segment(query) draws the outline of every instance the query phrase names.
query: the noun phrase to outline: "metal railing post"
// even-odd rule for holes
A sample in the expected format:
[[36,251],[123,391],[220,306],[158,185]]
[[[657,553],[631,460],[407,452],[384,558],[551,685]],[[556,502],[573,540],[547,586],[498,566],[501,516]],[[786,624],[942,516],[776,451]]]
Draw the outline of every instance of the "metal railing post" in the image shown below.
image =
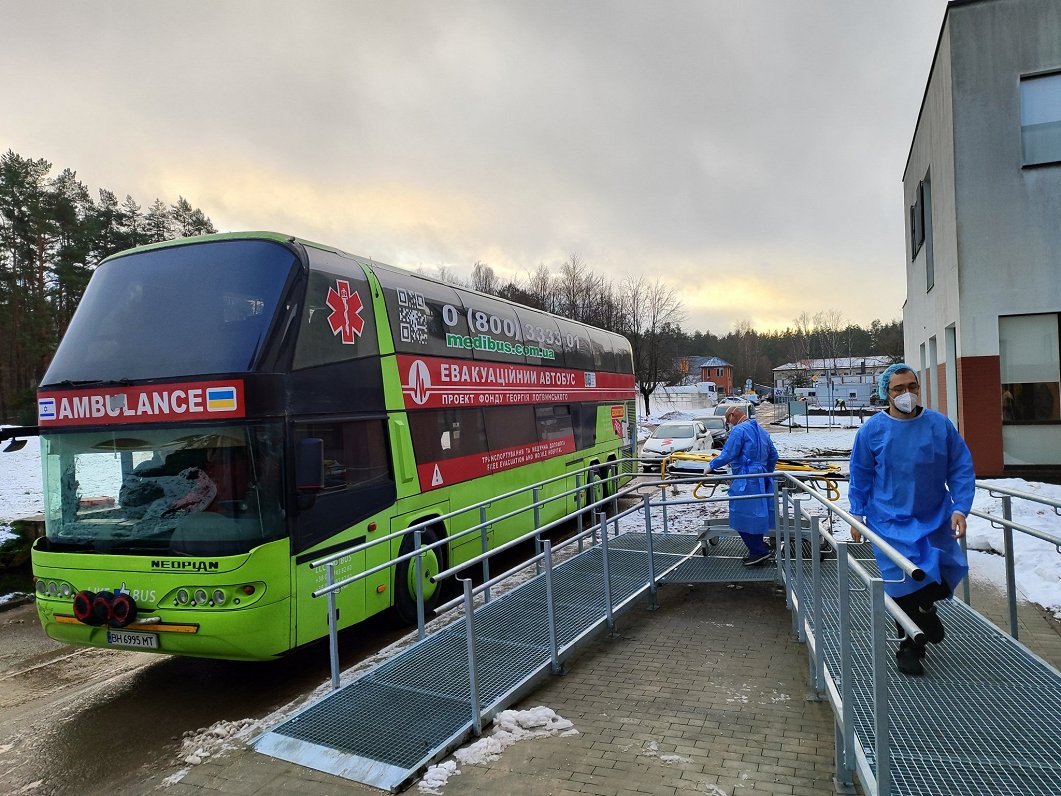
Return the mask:
[[[968,575],[961,581],[962,593],[961,598],[967,605],[971,606],[971,600],[970,579]],[[962,553],[968,562],[968,554],[967,535],[959,538],[959,543]]]
[[473,731],[478,738],[482,735],[482,721],[478,683],[478,667],[475,631],[473,587],[471,579],[461,579],[464,587],[464,609],[466,626],[470,701],[471,701],[472,725]]
[[[421,536],[422,531],[418,528],[414,533],[415,568],[416,584],[417,619],[418,635],[418,639],[422,640],[426,637],[423,591],[423,565],[421,548],[422,540]],[[403,588],[404,584],[398,587]]]
[[[1007,597],[1011,635],[1015,641],[1018,637],[1018,625],[1016,591],[1014,564],[1013,528],[1006,523],[1003,527],[1003,537],[1004,541]],[[1012,497],[1008,495],[1002,495],[1003,518],[1008,522],[1012,522]]]
[[667,489],[664,484],[661,490],[662,510],[662,523],[663,533],[665,534],[669,533],[668,510]]
[[[482,551],[485,555],[489,548],[489,537],[487,524],[487,511],[489,504],[485,504],[480,507],[481,540]],[[483,559],[482,566],[483,581],[485,585],[483,593],[485,603],[489,603],[491,598],[489,582],[490,580],[490,560],[488,557]]]
[[612,609],[611,586],[608,553],[608,535],[606,515],[603,511],[597,514],[601,535],[601,541],[604,595],[606,620],[610,635],[615,635],[615,622]]
[[837,755],[837,779],[841,785],[852,785],[855,765],[853,683],[854,677],[853,658],[851,642],[851,599],[848,543],[842,542],[837,545],[838,622],[840,654],[840,709],[838,713],[839,731]]
[[[657,586],[655,577],[654,554],[651,529],[646,526],[646,541],[648,566],[649,606],[649,610],[655,610],[659,607]],[[618,519],[615,524],[618,526]]]
[[544,548],[545,568],[544,568],[547,611],[547,623],[551,661],[551,669],[554,674],[559,674],[561,670],[558,654],[558,647],[555,617],[555,605],[552,580],[553,570],[552,545],[549,540],[544,540]]
[[[541,517],[539,501],[540,497],[540,487],[535,486],[532,490],[532,497],[534,505],[533,509],[534,529],[539,530],[541,526]],[[541,555],[542,551],[541,536],[535,535],[535,549],[536,557]],[[535,575],[541,575],[541,565],[540,558],[535,561]]]
[[820,530],[820,517],[816,516],[811,519],[811,550],[812,590],[813,595],[811,620],[814,639],[812,660],[813,664],[813,680],[816,693],[820,698],[824,695],[825,689],[824,654],[824,641],[820,552],[821,539]]
[[786,487],[783,491],[783,497],[784,509],[783,520],[779,520],[779,536],[775,553],[777,560],[777,565],[782,573],[785,587],[786,608],[791,612],[794,606],[793,597],[793,584],[791,578],[791,570],[789,564],[789,550],[791,546],[789,535],[791,520],[791,513],[798,508],[792,496],[790,488]]
[[578,540],[578,546],[579,552],[583,552],[583,541],[582,534],[584,529],[583,525],[582,498],[583,498],[581,473],[575,473],[575,495],[576,515],[576,524]]
[[888,620],[890,616],[885,607],[885,596],[883,579],[875,578],[870,581],[870,607],[873,667],[873,687],[876,778],[876,793],[882,796],[890,794],[889,702],[888,695],[889,665],[890,651],[888,645]]
[[[339,673],[337,626],[336,591],[329,590],[327,597],[329,632],[329,644],[332,690],[339,690]],[[326,567],[326,585],[330,589],[334,584],[334,563],[328,563]]]
[[793,517],[793,535],[789,545],[792,549],[794,577],[794,586],[797,597],[796,602],[796,609],[793,613],[794,630],[796,640],[802,643],[806,641],[804,622],[807,612],[807,603],[804,585],[803,549],[802,516],[800,509],[800,501],[795,499]]

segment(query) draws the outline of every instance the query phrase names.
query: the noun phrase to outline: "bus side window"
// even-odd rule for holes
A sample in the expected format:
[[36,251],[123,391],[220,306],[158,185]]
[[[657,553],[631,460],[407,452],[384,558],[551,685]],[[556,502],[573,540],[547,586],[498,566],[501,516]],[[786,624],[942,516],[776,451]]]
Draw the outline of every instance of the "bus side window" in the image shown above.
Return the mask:
[[357,486],[362,483],[384,479],[393,479],[386,438],[385,421],[380,419],[327,424],[316,424],[308,426],[298,435],[300,439],[314,437],[320,438],[323,442],[324,476],[323,487],[325,491]]
[[572,420],[569,405],[535,406],[535,414],[540,440],[544,441],[569,437],[573,436]]
[[487,451],[486,430],[481,409],[457,410],[444,409],[410,412],[408,416],[416,460],[419,464],[441,461]]
[[596,404],[590,403],[578,403],[572,405],[572,421],[577,451],[592,447],[596,444],[596,421],[598,408]]
[[384,418],[336,423],[307,425],[299,429],[297,439],[316,437],[323,441],[324,487],[312,507],[300,516],[296,549],[303,550],[390,505],[395,500],[395,485]]

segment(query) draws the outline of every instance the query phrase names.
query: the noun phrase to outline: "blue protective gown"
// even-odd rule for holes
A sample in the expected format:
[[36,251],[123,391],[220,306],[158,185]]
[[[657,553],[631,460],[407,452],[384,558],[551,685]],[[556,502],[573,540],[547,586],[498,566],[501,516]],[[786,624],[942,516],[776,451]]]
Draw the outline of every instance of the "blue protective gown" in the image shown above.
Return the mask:
[[[708,465],[713,470],[730,464],[733,475],[741,475],[773,472],[778,459],[778,453],[768,433],[753,420],[748,419],[732,427],[722,452]],[[731,527],[740,532],[753,555],[766,549],[762,537],[776,524],[773,497],[760,499],[730,500],[729,505]],[[773,478],[750,478],[732,481],[729,492],[731,496],[754,494],[773,494]],[[758,536],[758,544],[753,546],[745,534]]]
[[866,517],[866,525],[885,539],[903,555],[926,572],[926,580],[920,583],[906,577],[899,567],[874,548],[874,554],[885,582],[885,591],[894,598],[909,594],[933,582],[944,582],[953,590],[968,572],[967,560],[951,530],[951,516],[955,510],[967,516],[971,510],[975,489],[975,474],[969,449],[953,425],[943,414],[924,408],[919,415],[909,420],[899,420],[882,411],[869,419],[856,434],[851,459],[849,498],[851,514]]

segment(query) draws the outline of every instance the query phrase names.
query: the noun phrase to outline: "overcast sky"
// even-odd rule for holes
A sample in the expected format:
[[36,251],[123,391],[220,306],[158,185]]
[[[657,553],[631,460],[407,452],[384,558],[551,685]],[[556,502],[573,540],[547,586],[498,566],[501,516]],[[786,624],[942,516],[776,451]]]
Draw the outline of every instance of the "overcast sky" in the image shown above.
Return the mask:
[[801,313],[835,310],[854,323],[899,319],[905,292],[903,170],[946,4],[945,0],[638,0],[577,0],[204,2],[194,1],[48,3],[0,0],[0,148],[74,170],[94,193],[101,186],[144,204],[184,196],[222,231],[268,229],[304,237],[393,264],[434,272],[442,264],[465,278],[479,259],[506,278],[524,276],[541,263],[554,267],[574,252],[615,283],[642,274],[661,277],[681,292],[688,329],[726,333],[743,320],[760,329],[783,328]]

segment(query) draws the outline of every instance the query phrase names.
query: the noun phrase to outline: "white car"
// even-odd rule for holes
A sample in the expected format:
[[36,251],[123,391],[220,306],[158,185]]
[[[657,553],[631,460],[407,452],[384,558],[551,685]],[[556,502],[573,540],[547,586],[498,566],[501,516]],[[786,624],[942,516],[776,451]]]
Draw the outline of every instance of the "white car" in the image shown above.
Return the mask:
[[642,465],[645,471],[659,469],[659,460],[675,452],[709,452],[712,447],[712,435],[701,420],[689,420],[687,421],[668,421],[659,425],[645,442],[641,452]]

